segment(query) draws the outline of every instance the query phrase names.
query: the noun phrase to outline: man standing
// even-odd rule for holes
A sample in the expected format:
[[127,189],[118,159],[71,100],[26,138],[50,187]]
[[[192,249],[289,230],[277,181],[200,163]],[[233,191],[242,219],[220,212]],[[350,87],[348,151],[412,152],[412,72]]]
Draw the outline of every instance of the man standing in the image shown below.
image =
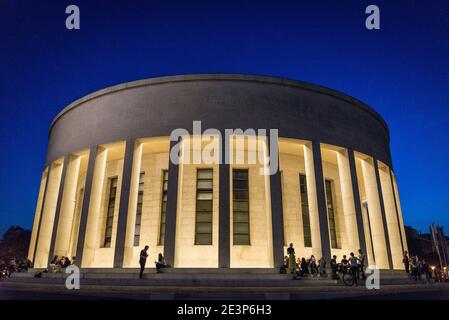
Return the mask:
[[[366,280],[365,269],[365,265],[366,257],[363,253],[361,249],[358,250],[359,254],[358,258],[359,260],[359,271],[361,275],[363,280]],[[359,278],[359,275],[358,276]]]
[[337,278],[338,280],[337,271],[338,271],[337,256],[335,255],[334,254],[331,260],[332,279],[336,280]]
[[356,258],[353,252],[351,252],[350,255],[349,262],[351,270],[352,278],[353,280],[355,285],[357,285],[357,275],[359,258],[358,260],[357,256]]
[[409,256],[407,251],[405,251],[403,257],[403,261],[405,268],[406,273],[409,274],[410,272],[410,261]]
[[148,256],[148,252],[149,246],[145,246],[143,250],[142,251],[141,249],[139,262],[140,266],[140,274],[139,278],[142,279],[143,277],[143,273],[145,268],[146,260]]

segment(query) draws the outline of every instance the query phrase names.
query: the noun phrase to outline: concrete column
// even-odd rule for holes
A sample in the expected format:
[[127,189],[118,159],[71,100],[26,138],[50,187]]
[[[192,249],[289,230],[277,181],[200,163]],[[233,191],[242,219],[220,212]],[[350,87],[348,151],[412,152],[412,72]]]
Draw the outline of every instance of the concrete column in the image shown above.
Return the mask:
[[337,157],[339,176],[342,199],[342,203],[344,215],[345,227],[345,231],[350,251],[356,253],[360,249],[366,253],[361,247],[360,241],[358,224],[354,198],[353,185],[351,172],[347,150],[342,150],[337,152]]
[[59,230],[59,224],[61,212],[63,196],[65,188],[65,184],[67,172],[67,167],[68,169],[71,156],[67,154],[64,158],[61,176],[61,181],[60,181],[58,194],[55,213],[50,245],[48,260],[48,266],[56,253],[59,256],[64,256],[67,254],[59,252],[55,253],[55,247],[56,239],[58,232],[63,230]]
[[[167,205],[165,231],[164,256],[168,265],[174,266],[175,256],[176,224],[177,204],[178,192],[179,170],[179,164],[173,163],[169,158],[168,175]],[[179,141],[170,141],[170,154],[172,149]]]
[[125,267],[133,264],[133,252],[135,231],[135,227],[137,204],[138,192],[140,175],[141,169],[142,151],[142,147],[143,147],[141,142],[136,142],[134,150],[132,170],[130,190],[129,199],[128,216],[125,241],[124,262]]
[[97,151],[93,176],[91,193],[89,206],[87,220],[85,239],[82,266],[80,267],[92,267],[94,262],[95,255],[95,251],[99,246],[99,240],[98,242],[100,224],[99,226],[101,211],[101,206],[102,194],[104,183],[107,160],[108,150],[101,147]]
[[369,256],[367,250],[367,246],[366,242],[365,231],[362,212],[360,195],[358,182],[354,155],[354,151],[350,148],[347,152],[347,157],[350,171],[352,186],[352,192],[354,204],[356,221],[357,225],[358,235],[358,241],[360,249],[362,250],[366,257],[366,265],[369,265],[370,261],[369,260]]
[[383,195],[382,186],[379,173],[378,163],[377,159],[373,159],[375,173],[376,175],[376,182],[377,184],[380,203],[383,224],[386,244],[387,248],[387,253],[388,259],[389,269],[393,269],[392,257],[391,252],[390,238],[389,233],[385,207],[384,202]]
[[68,159],[67,166],[67,171],[65,176],[62,200],[59,216],[59,221],[56,233],[55,245],[54,250],[54,254],[60,256],[68,256],[69,254],[71,234],[73,227],[75,215],[75,210],[78,181],[81,160],[82,156],[72,156]]
[[372,159],[362,159],[361,161],[366,195],[367,199],[369,216],[373,246],[377,267],[383,269],[389,269],[390,267],[388,255],[388,249],[386,239],[386,235],[382,215],[382,210],[380,198],[380,191],[377,184],[376,171]]
[[42,210],[42,205],[46,188],[47,182],[48,169],[45,169],[42,174],[39,191],[37,201],[34,219],[33,226],[28,254],[28,258],[30,261],[34,261],[35,250],[38,231],[40,225],[40,221]]
[[404,225],[402,212],[399,195],[397,183],[396,178],[393,171],[391,169],[390,171],[390,175],[393,187],[393,192],[394,190],[396,208],[397,210],[398,220],[400,227],[402,243],[403,251],[408,251],[408,246],[406,236],[405,227]]
[[81,267],[83,263],[84,247],[86,235],[87,223],[88,218],[89,206],[92,190],[93,181],[95,165],[97,156],[97,146],[95,146],[90,148],[86,177],[85,183],[85,187],[83,195],[81,214],[80,221],[80,225],[78,235],[78,241],[76,247],[76,265]]
[[[282,194],[281,177],[280,170],[277,170],[274,174],[270,175],[269,180],[270,187],[272,230],[273,256],[274,267],[277,268],[283,264],[284,252],[284,232],[283,217]],[[270,157],[273,153],[277,155],[277,159],[271,159],[271,161],[276,161],[279,169],[279,150],[277,136],[275,139],[270,136],[268,139],[268,145],[267,147]]]
[[51,240],[56,210],[63,164],[55,161],[51,164],[47,184],[45,198],[43,204],[43,209],[40,224],[37,240],[34,265],[35,268],[46,268],[48,264],[48,256],[49,258]]
[[386,221],[388,231],[391,254],[392,264],[394,269],[402,269],[402,258],[403,253],[400,229],[395,203],[394,194],[391,182],[390,172],[389,168],[383,165],[380,167],[378,163],[379,169],[379,175],[385,211]]
[[128,218],[129,210],[130,190],[132,175],[133,158],[135,146],[134,140],[127,140],[126,142],[121,186],[119,210],[118,213],[118,218],[116,240],[114,262],[113,264],[114,268],[122,268],[123,266],[125,249],[125,239],[126,235]]
[[226,136],[223,131],[220,144],[221,148],[221,152],[219,168],[219,225],[218,229],[219,234],[218,253],[218,264],[220,268],[230,268],[230,251],[231,247],[230,238],[230,225],[231,221],[230,212],[230,174],[230,162],[229,153],[226,153],[226,144],[228,147],[228,151],[232,149],[230,138]]
[[310,223],[312,246],[312,252],[316,257],[321,256],[322,252],[320,232],[320,223],[318,207],[318,200],[316,190],[315,166],[314,164],[312,144],[308,143],[303,146],[304,151],[305,169],[306,177],[306,181],[308,196],[309,213],[310,219]]

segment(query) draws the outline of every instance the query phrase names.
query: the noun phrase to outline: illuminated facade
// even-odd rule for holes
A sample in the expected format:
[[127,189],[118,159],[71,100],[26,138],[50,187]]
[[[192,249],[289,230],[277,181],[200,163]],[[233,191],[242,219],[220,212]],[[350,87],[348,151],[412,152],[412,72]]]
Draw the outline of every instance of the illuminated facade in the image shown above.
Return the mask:
[[[287,244],[293,243],[298,257],[342,256],[360,248],[366,252],[370,264],[383,269],[402,269],[402,253],[407,247],[397,184],[392,168],[387,124],[374,110],[350,96],[322,87],[297,81],[261,76],[219,74],[164,77],[131,82],[104,89],[77,100],[59,113],[50,127],[47,160],[40,184],[29,254],[36,268],[45,268],[54,255],[76,257],[76,263],[84,268],[125,268],[138,266],[139,253],[143,246],[149,245],[150,261],[163,252],[168,263],[177,268],[273,268],[281,265]],[[196,135],[185,135],[180,139],[181,163],[170,162],[170,150],[179,142],[170,140],[171,131],[178,128],[191,129],[194,120],[201,121],[203,129],[216,128],[220,133],[230,128],[278,129],[279,138],[258,138],[255,145],[249,143],[248,137],[230,137],[230,148],[233,154],[230,163],[194,163],[185,160],[196,150],[203,150],[208,146]],[[259,170],[265,165],[248,161],[258,151],[268,152],[273,144],[279,151],[279,169],[274,175],[261,175]],[[237,161],[239,151],[244,151],[245,156]]]

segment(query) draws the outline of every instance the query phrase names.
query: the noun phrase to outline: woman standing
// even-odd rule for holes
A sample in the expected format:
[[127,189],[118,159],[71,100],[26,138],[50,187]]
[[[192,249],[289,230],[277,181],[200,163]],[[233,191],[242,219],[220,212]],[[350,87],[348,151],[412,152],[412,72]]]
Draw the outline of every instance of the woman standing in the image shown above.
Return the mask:
[[288,268],[292,274],[295,273],[296,269],[296,266],[295,251],[291,242],[289,246],[287,249],[287,253],[289,258],[288,261]]

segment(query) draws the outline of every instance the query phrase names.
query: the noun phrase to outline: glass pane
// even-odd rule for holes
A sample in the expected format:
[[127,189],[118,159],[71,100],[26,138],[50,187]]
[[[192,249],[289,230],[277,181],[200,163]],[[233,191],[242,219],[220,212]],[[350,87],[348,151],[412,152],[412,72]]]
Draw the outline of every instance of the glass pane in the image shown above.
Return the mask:
[[197,181],[197,188],[200,189],[211,189],[213,188],[213,184],[212,180],[201,180]]
[[249,202],[247,201],[234,201],[233,206],[233,210],[236,211],[244,211],[248,212],[249,210]]
[[248,234],[249,232],[249,224],[246,222],[234,222],[234,234]]
[[234,234],[233,241],[234,245],[249,245],[250,243],[249,239],[249,235]]
[[211,245],[212,243],[212,235],[210,234],[196,234],[195,239],[195,244],[198,245]]
[[107,228],[106,231],[106,237],[111,237],[112,235],[112,228]]
[[244,190],[234,190],[233,195],[234,199],[241,200],[248,200],[248,191]]
[[233,178],[236,179],[243,179],[247,180],[248,178],[248,170],[246,169],[234,169],[233,172]]
[[197,199],[200,200],[212,200],[213,198],[213,194],[210,192],[203,192],[199,191],[197,194]]
[[135,235],[140,235],[140,229],[141,229],[140,225],[136,225],[135,228]]
[[137,203],[142,203],[143,201],[143,194],[141,193],[139,193],[137,201],[139,202]]
[[248,189],[248,181],[246,180],[234,180],[233,183],[233,188],[236,189]]
[[210,212],[212,211],[212,201],[210,200],[198,200],[197,203],[196,210],[197,212],[201,212],[205,211]]
[[234,222],[243,222],[248,223],[249,217],[249,216],[248,212],[234,212],[233,218],[234,220]]
[[197,222],[196,227],[196,232],[199,233],[212,233],[212,224],[208,222]]
[[139,214],[140,215],[136,215],[136,219],[135,223],[136,225],[140,225],[141,223],[141,217],[143,217]]
[[109,228],[111,228],[113,223],[113,219],[107,219],[106,227]]
[[213,177],[213,170],[211,169],[202,169],[197,171],[197,178],[200,179],[212,179]]
[[136,246],[139,246],[140,238],[140,236],[139,235],[135,235],[134,238],[134,244],[132,245]]
[[196,219],[197,222],[212,222],[212,212],[197,212]]

